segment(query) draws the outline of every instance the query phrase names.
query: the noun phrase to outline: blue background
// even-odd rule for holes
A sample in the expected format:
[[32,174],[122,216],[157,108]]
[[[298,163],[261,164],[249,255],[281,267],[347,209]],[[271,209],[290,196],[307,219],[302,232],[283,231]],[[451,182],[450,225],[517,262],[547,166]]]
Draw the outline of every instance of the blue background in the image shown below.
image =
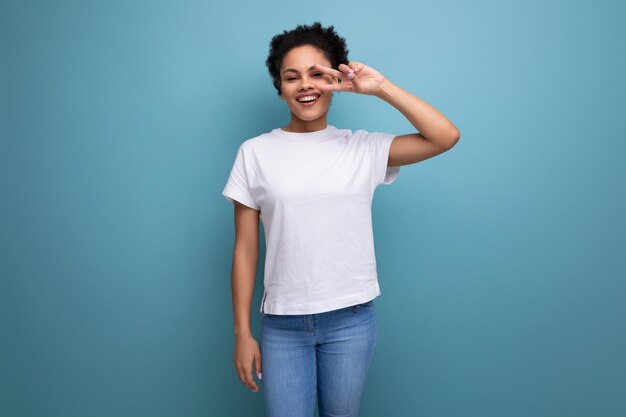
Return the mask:
[[[136,416],[264,416],[262,397],[242,385],[234,369],[230,272],[234,235],[233,208],[221,194],[240,142],[288,122],[290,112],[277,96],[264,64],[270,38],[283,30],[318,20],[346,36],[351,59],[367,63],[445,114],[461,131],[461,140],[450,152],[402,169],[396,183],[378,188],[374,202],[374,228],[382,296],[376,302],[380,334],[363,402],[362,416],[479,417],[626,416],[625,150],[625,7],[618,1],[326,2],[11,1],[0,5],[1,78],[0,219],[0,415],[13,417]],[[339,127],[405,134],[414,129],[396,109],[374,97],[343,93],[335,96],[328,122]],[[253,334],[258,335],[264,241],[252,310]]]

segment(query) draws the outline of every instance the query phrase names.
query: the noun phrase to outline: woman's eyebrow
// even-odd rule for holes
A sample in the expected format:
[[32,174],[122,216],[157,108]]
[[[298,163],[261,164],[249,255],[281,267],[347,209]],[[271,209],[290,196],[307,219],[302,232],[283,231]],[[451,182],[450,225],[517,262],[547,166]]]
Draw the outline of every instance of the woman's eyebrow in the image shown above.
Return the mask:
[[[293,68],[289,68],[285,70],[284,69],[283,73],[290,72],[294,72],[299,73],[299,71]],[[309,71],[315,68],[314,64],[313,66],[309,67],[308,69]]]

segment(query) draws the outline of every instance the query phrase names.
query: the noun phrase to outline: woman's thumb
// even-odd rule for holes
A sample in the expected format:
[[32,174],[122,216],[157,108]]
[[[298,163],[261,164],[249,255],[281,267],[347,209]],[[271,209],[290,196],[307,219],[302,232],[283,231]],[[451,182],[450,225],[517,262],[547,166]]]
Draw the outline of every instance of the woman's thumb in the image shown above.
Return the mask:
[[262,379],[262,371],[261,358],[260,354],[257,354],[255,357],[255,368],[257,372],[257,377],[260,379]]

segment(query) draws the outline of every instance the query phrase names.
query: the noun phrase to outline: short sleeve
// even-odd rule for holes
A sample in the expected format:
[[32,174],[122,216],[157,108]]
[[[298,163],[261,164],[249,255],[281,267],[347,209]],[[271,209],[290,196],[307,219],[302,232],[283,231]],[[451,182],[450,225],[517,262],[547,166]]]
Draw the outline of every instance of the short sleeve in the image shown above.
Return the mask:
[[249,207],[259,210],[260,206],[256,202],[252,194],[249,181],[253,174],[246,162],[246,152],[242,143],[239,148],[227,182],[223,190],[222,195],[234,205],[236,200],[241,203]]
[[372,132],[373,133],[368,133],[367,138],[372,154],[373,161],[374,185],[376,187],[382,184],[388,185],[394,182],[398,175],[400,170],[400,166],[388,167],[388,158],[391,145],[396,135],[388,133]]

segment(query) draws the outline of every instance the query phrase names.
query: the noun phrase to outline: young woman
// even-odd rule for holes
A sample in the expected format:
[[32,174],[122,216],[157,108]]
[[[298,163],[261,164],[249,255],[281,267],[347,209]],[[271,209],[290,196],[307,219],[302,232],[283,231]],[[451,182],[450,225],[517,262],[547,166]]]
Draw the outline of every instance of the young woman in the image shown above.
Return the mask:
[[[402,165],[412,164],[450,150],[460,138],[459,130],[431,105],[397,86],[375,69],[360,62],[348,60],[345,39],[339,37],[332,26],[325,28],[317,21],[311,25],[300,25],[273,38],[266,63],[278,94],[290,110],[291,118],[287,125],[247,140],[241,144],[223,194],[234,206],[236,238],[232,266],[232,293],[235,337],[234,364],[242,383],[257,393],[259,388],[252,375],[253,366],[262,385],[268,417],[313,417],[317,397],[320,416],[356,416],[377,337],[374,300],[381,292],[378,284],[371,219],[371,204],[375,187],[394,182]],[[387,133],[342,129],[327,124],[328,109],[335,91],[375,96],[387,102],[401,112],[419,132],[398,136]],[[253,338],[250,327],[250,312],[259,253],[259,217],[265,228],[266,252],[263,298],[261,302],[262,324],[261,345]]]

